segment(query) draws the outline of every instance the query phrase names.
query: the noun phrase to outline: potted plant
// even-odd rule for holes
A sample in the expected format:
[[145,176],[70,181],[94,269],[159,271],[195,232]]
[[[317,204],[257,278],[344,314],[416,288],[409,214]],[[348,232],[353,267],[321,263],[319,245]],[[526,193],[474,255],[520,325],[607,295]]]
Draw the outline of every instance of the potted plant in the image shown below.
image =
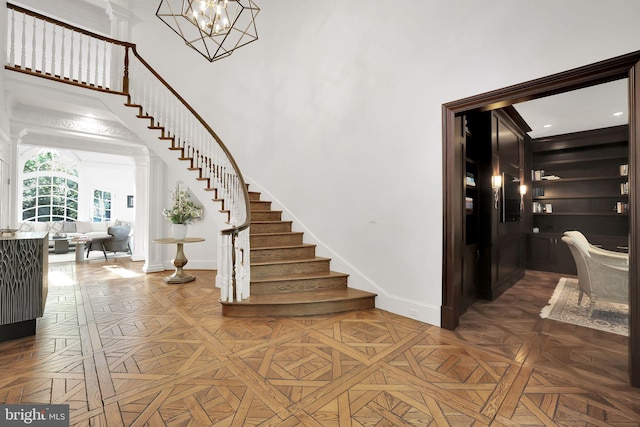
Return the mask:
[[167,209],[163,209],[163,214],[172,224],[172,229],[173,237],[177,240],[184,240],[187,232],[187,225],[192,223],[197,220],[201,219],[203,211],[203,207],[198,205],[191,200],[189,190],[183,188],[183,183],[178,181],[175,188],[171,192],[171,199],[173,203],[172,207]]

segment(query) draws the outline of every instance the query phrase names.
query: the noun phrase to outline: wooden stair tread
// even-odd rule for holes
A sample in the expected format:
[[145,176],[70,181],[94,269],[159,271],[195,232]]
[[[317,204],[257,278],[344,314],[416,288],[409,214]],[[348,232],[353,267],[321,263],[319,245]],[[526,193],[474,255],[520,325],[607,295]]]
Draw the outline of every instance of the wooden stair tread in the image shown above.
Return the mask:
[[282,211],[280,210],[253,210],[250,212],[255,213],[260,213],[273,212],[277,212],[282,213]]
[[272,261],[256,262],[251,262],[251,266],[261,266],[277,264],[302,263],[300,262],[325,262],[331,259],[324,257],[319,257],[315,256],[317,257],[305,259],[289,260]]
[[295,231],[280,231],[282,232],[277,232],[257,233],[251,234],[252,237],[257,236],[272,236],[293,235],[300,235],[304,234],[303,232]]
[[345,273],[331,271],[325,272],[319,272],[303,273],[293,274],[281,276],[276,276],[265,278],[252,278],[250,283],[262,283],[279,282],[294,281],[302,279],[307,279],[312,280],[317,279],[341,277],[348,277],[349,275]]
[[[263,220],[259,220],[253,221],[252,219],[251,224],[273,224],[288,223],[292,223],[292,221],[283,220],[281,221],[273,221]],[[274,211],[268,211],[271,212],[276,212]]]
[[282,294],[271,294],[253,295],[248,299],[242,301],[230,303],[226,302],[220,302],[224,305],[246,306],[253,305],[280,305],[303,304],[309,304],[325,302],[331,302],[376,297],[376,294],[351,288],[339,288],[317,291],[289,292],[284,299]]
[[291,245],[273,246],[261,247],[251,246],[250,251],[256,250],[261,250],[259,251],[270,250],[289,249],[296,248],[300,248],[317,247],[315,246],[317,245],[313,244],[302,243],[302,244],[295,245]]

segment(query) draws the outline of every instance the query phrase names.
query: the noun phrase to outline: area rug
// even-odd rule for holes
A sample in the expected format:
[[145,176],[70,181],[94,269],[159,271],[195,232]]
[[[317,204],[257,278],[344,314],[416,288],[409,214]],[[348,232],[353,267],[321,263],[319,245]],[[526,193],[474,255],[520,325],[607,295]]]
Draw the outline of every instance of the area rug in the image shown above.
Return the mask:
[[600,330],[621,335],[628,336],[628,305],[602,301],[598,301],[590,318],[588,312],[590,301],[588,296],[584,294],[581,304],[578,304],[579,290],[577,279],[569,278],[561,278],[547,306],[542,309],[540,317]]

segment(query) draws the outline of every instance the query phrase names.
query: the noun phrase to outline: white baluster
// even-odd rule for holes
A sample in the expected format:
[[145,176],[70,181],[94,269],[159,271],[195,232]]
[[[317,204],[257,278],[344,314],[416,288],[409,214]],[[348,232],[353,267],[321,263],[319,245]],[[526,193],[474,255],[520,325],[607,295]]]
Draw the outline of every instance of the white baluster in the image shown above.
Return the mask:
[[184,142],[186,138],[188,113],[186,109],[181,103],[179,106],[180,113],[179,130],[178,128],[179,136],[179,141],[178,145],[180,145]]
[[224,244],[223,242],[224,236],[219,234],[217,242],[217,270],[215,280],[215,286],[220,289],[220,297],[221,301],[226,301],[226,296],[223,291],[224,286],[223,281],[223,274],[222,270],[223,260]]
[[250,282],[251,284],[251,274],[250,267],[251,263],[250,248],[250,227],[241,232],[243,239],[243,248],[245,249],[244,268],[245,272],[244,279],[244,298],[246,299],[250,297],[251,291]]
[[109,87],[107,80],[107,54],[108,46],[112,45],[105,42],[103,42],[103,57],[102,78],[102,85],[103,87],[108,89]]
[[56,75],[55,71],[56,67],[55,60],[56,60],[55,56],[56,48],[56,27],[57,26],[53,25],[52,34],[51,55],[51,75],[54,76]]
[[36,18],[34,15],[33,20],[33,31],[31,34],[31,70],[34,71],[36,70],[36,36],[37,32],[36,27]]
[[91,81],[91,41],[91,37],[87,37],[87,52],[86,73],[86,83],[92,86],[94,82]]
[[[26,52],[26,14],[23,14],[22,28],[21,45],[21,57],[20,68],[26,68],[26,60],[25,56]],[[35,66],[35,17],[34,19],[33,52],[33,61],[31,65],[31,69],[34,70]]]
[[235,258],[236,262],[234,267],[235,271],[236,287],[236,293],[235,297],[236,301],[241,301],[243,298],[244,271],[243,266],[244,262],[243,255],[244,251],[242,249],[239,236],[234,237],[235,254]]
[[165,96],[164,87],[160,84],[158,84],[157,87],[157,124],[161,127],[164,123],[164,94]]
[[167,137],[175,136],[176,123],[177,119],[178,106],[178,102],[174,97],[170,95],[170,112],[168,117],[167,128]]
[[99,66],[99,46],[100,42],[97,38],[95,41],[95,61],[94,82],[96,87],[100,87],[99,74],[100,67]]
[[60,75],[62,78],[66,78],[65,63],[65,29],[63,26],[61,29],[61,52],[60,71]]
[[46,22],[42,20],[42,48],[41,71],[42,73],[46,73],[46,51],[47,53],[46,45],[46,41],[47,37],[46,32]]
[[74,79],[74,39],[75,31],[71,30],[71,36],[70,45],[71,43],[70,52],[69,76],[70,80],[73,81]]
[[[15,66],[15,11],[10,9],[9,13],[11,14],[11,18],[10,23],[11,27],[10,36],[9,65],[13,67]],[[22,48],[24,49],[24,45]]]
[[82,77],[82,52],[83,36],[79,32],[78,37],[78,64],[77,73],[78,71],[77,80],[79,83],[83,82]]

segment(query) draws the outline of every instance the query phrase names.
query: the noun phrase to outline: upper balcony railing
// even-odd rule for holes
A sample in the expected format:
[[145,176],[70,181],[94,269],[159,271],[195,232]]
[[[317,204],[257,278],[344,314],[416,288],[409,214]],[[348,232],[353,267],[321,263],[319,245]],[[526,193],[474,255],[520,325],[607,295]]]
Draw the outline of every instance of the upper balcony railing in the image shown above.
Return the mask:
[[221,289],[221,300],[231,301],[246,299],[250,293],[249,227],[251,219],[250,206],[247,188],[237,164],[222,141],[202,118],[137,52],[134,44],[120,41],[90,32],[12,4],[7,3],[7,55],[5,69],[11,70],[95,90],[127,96],[127,105],[140,107],[144,117],[152,119],[153,128],[163,129],[163,139],[172,139],[172,147],[181,149],[184,157],[192,158],[191,167],[200,170],[200,177],[209,183],[209,187],[216,189],[218,199],[222,199],[225,207],[229,212],[229,227],[223,230],[219,245],[216,283]]

